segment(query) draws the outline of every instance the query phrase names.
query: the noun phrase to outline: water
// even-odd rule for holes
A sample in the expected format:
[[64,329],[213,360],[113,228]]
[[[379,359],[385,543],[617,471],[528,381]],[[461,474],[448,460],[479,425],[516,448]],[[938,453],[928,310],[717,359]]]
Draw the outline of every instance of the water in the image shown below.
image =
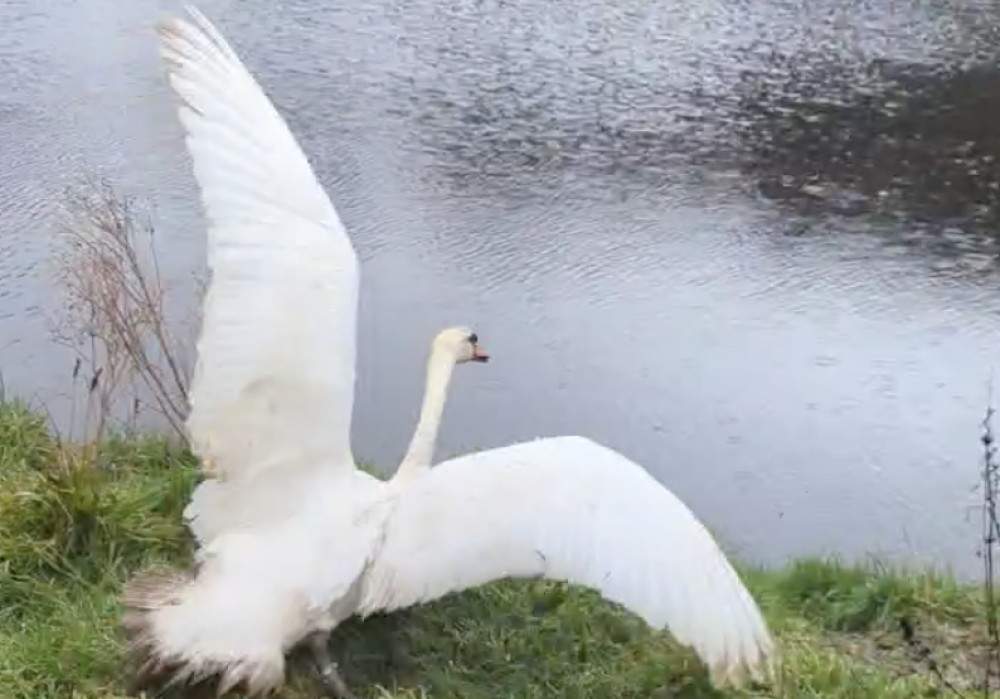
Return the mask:
[[[975,501],[979,433],[1000,327],[995,228],[1000,137],[990,100],[1000,79],[991,68],[997,22],[988,3],[897,2],[791,3],[779,0],[691,5],[638,2],[511,3],[505,0],[373,0],[336,7],[309,0],[203,0],[201,7],[231,39],[289,121],[352,234],[363,268],[354,436],[357,454],[392,467],[404,449],[415,419],[428,340],[444,324],[471,324],[494,357],[490,365],[460,368],[446,415],[439,455],[565,432],[590,435],[641,462],[681,496],[738,552],[765,563],[803,554],[885,555],[975,572],[978,519],[966,509]],[[72,357],[49,338],[61,301],[53,282],[54,222],[65,189],[83,175],[98,173],[149,204],[157,229],[161,263],[180,300],[191,298],[191,274],[203,265],[203,225],[180,133],[158,65],[151,23],[176,4],[151,0],[57,0],[44,4],[10,0],[0,6],[0,359],[7,390],[58,407],[69,385]]]

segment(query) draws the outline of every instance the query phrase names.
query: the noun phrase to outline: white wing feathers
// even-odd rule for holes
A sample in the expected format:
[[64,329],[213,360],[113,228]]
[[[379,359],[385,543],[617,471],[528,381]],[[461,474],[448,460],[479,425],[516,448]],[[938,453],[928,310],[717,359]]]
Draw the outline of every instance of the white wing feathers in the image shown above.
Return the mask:
[[542,577],[573,582],[600,590],[604,597],[627,607],[656,628],[667,627],[682,644],[693,646],[718,681],[740,681],[749,672],[758,675],[772,650],[772,641],[756,604],[709,533],[684,504],[638,466],[621,455],[582,437],[560,437],[513,445],[443,462],[407,486],[389,523],[384,545],[367,573],[360,614],[396,609],[505,577]]
[[197,362],[190,391],[190,414],[187,425],[194,451],[211,471],[231,482],[245,482],[277,465],[276,477],[291,477],[288,469],[353,466],[350,441],[355,372],[355,336],[359,275],[356,254],[335,210],[282,118],[225,40],[195,8],[188,8],[193,21],[171,19],[158,27],[169,81],[181,102],[179,113],[208,221],[207,255],[212,277],[204,303]]

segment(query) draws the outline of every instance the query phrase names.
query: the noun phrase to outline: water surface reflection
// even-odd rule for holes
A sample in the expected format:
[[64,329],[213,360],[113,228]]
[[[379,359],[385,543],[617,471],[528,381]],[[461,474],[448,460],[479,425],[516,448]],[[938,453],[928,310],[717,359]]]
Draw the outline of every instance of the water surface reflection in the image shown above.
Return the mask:
[[[987,2],[961,9],[937,2],[792,3],[781,0],[685,5],[597,1],[520,4],[499,0],[372,0],[344,5],[205,0],[202,8],[223,27],[288,119],[349,227],[364,264],[355,435],[358,453],[391,466],[403,450],[415,416],[427,342],[442,324],[472,323],[496,359],[489,366],[461,371],[447,415],[440,453],[558,433],[587,433],[641,461],[680,494],[734,547],[764,562],[806,552],[883,553],[932,558],[975,572],[975,525],[964,516],[978,457],[978,427],[1000,327],[995,264],[996,128],[992,117],[995,39]],[[79,174],[96,170],[149,201],[158,227],[164,269],[189,303],[191,271],[203,263],[202,223],[179,132],[157,64],[149,23],[174,2],[90,0],[44,5],[8,2],[1,7],[0,55],[0,142],[8,144],[0,171],[0,309],[5,380],[13,391],[50,400],[65,388],[72,361],[48,342],[45,318],[59,308],[50,277],[50,230],[62,189]]]

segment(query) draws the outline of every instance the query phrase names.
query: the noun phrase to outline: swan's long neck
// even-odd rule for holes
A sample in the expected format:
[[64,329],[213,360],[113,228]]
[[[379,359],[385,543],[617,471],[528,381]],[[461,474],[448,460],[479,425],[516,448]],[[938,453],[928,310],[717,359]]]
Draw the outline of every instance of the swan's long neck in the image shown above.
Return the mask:
[[455,365],[455,358],[447,351],[435,349],[428,360],[425,390],[418,423],[416,427],[407,452],[400,464],[395,479],[403,479],[416,475],[430,468],[450,381]]

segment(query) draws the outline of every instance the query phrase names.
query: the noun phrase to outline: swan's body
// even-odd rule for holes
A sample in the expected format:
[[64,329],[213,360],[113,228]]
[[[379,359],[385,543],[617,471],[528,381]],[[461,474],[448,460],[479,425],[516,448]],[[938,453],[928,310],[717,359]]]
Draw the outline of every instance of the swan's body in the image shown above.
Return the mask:
[[336,214],[280,117],[226,42],[198,12],[190,10],[195,22],[173,19],[160,30],[172,85],[184,103],[180,113],[209,220],[208,257],[214,276],[206,299],[189,423],[193,447],[212,477],[199,485],[185,513],[199,544],[197,574],[145,574],[131,581],[125,593],[125,625],[149,670],[164,666],[183,679],[219,673],[224,688],[244,683],[250,692],[265,692],[283,683],[285,652],[304,639],[321,640],[346,617],[396,609],[504,577],[547,577],[592,586],[695,649],[719,683],[736,682],[766,666],[773,644],[758,609],[714,540],[683,503],[628,458],[581,437],[557,437],[495,449],[430,466],[449,381],[457,363],[484,358],[474,334],[461,328],[442,331],[433,342],[419,423],[396,476],[385,482],[355,469],[349,442],[358,271],[354,252]]

